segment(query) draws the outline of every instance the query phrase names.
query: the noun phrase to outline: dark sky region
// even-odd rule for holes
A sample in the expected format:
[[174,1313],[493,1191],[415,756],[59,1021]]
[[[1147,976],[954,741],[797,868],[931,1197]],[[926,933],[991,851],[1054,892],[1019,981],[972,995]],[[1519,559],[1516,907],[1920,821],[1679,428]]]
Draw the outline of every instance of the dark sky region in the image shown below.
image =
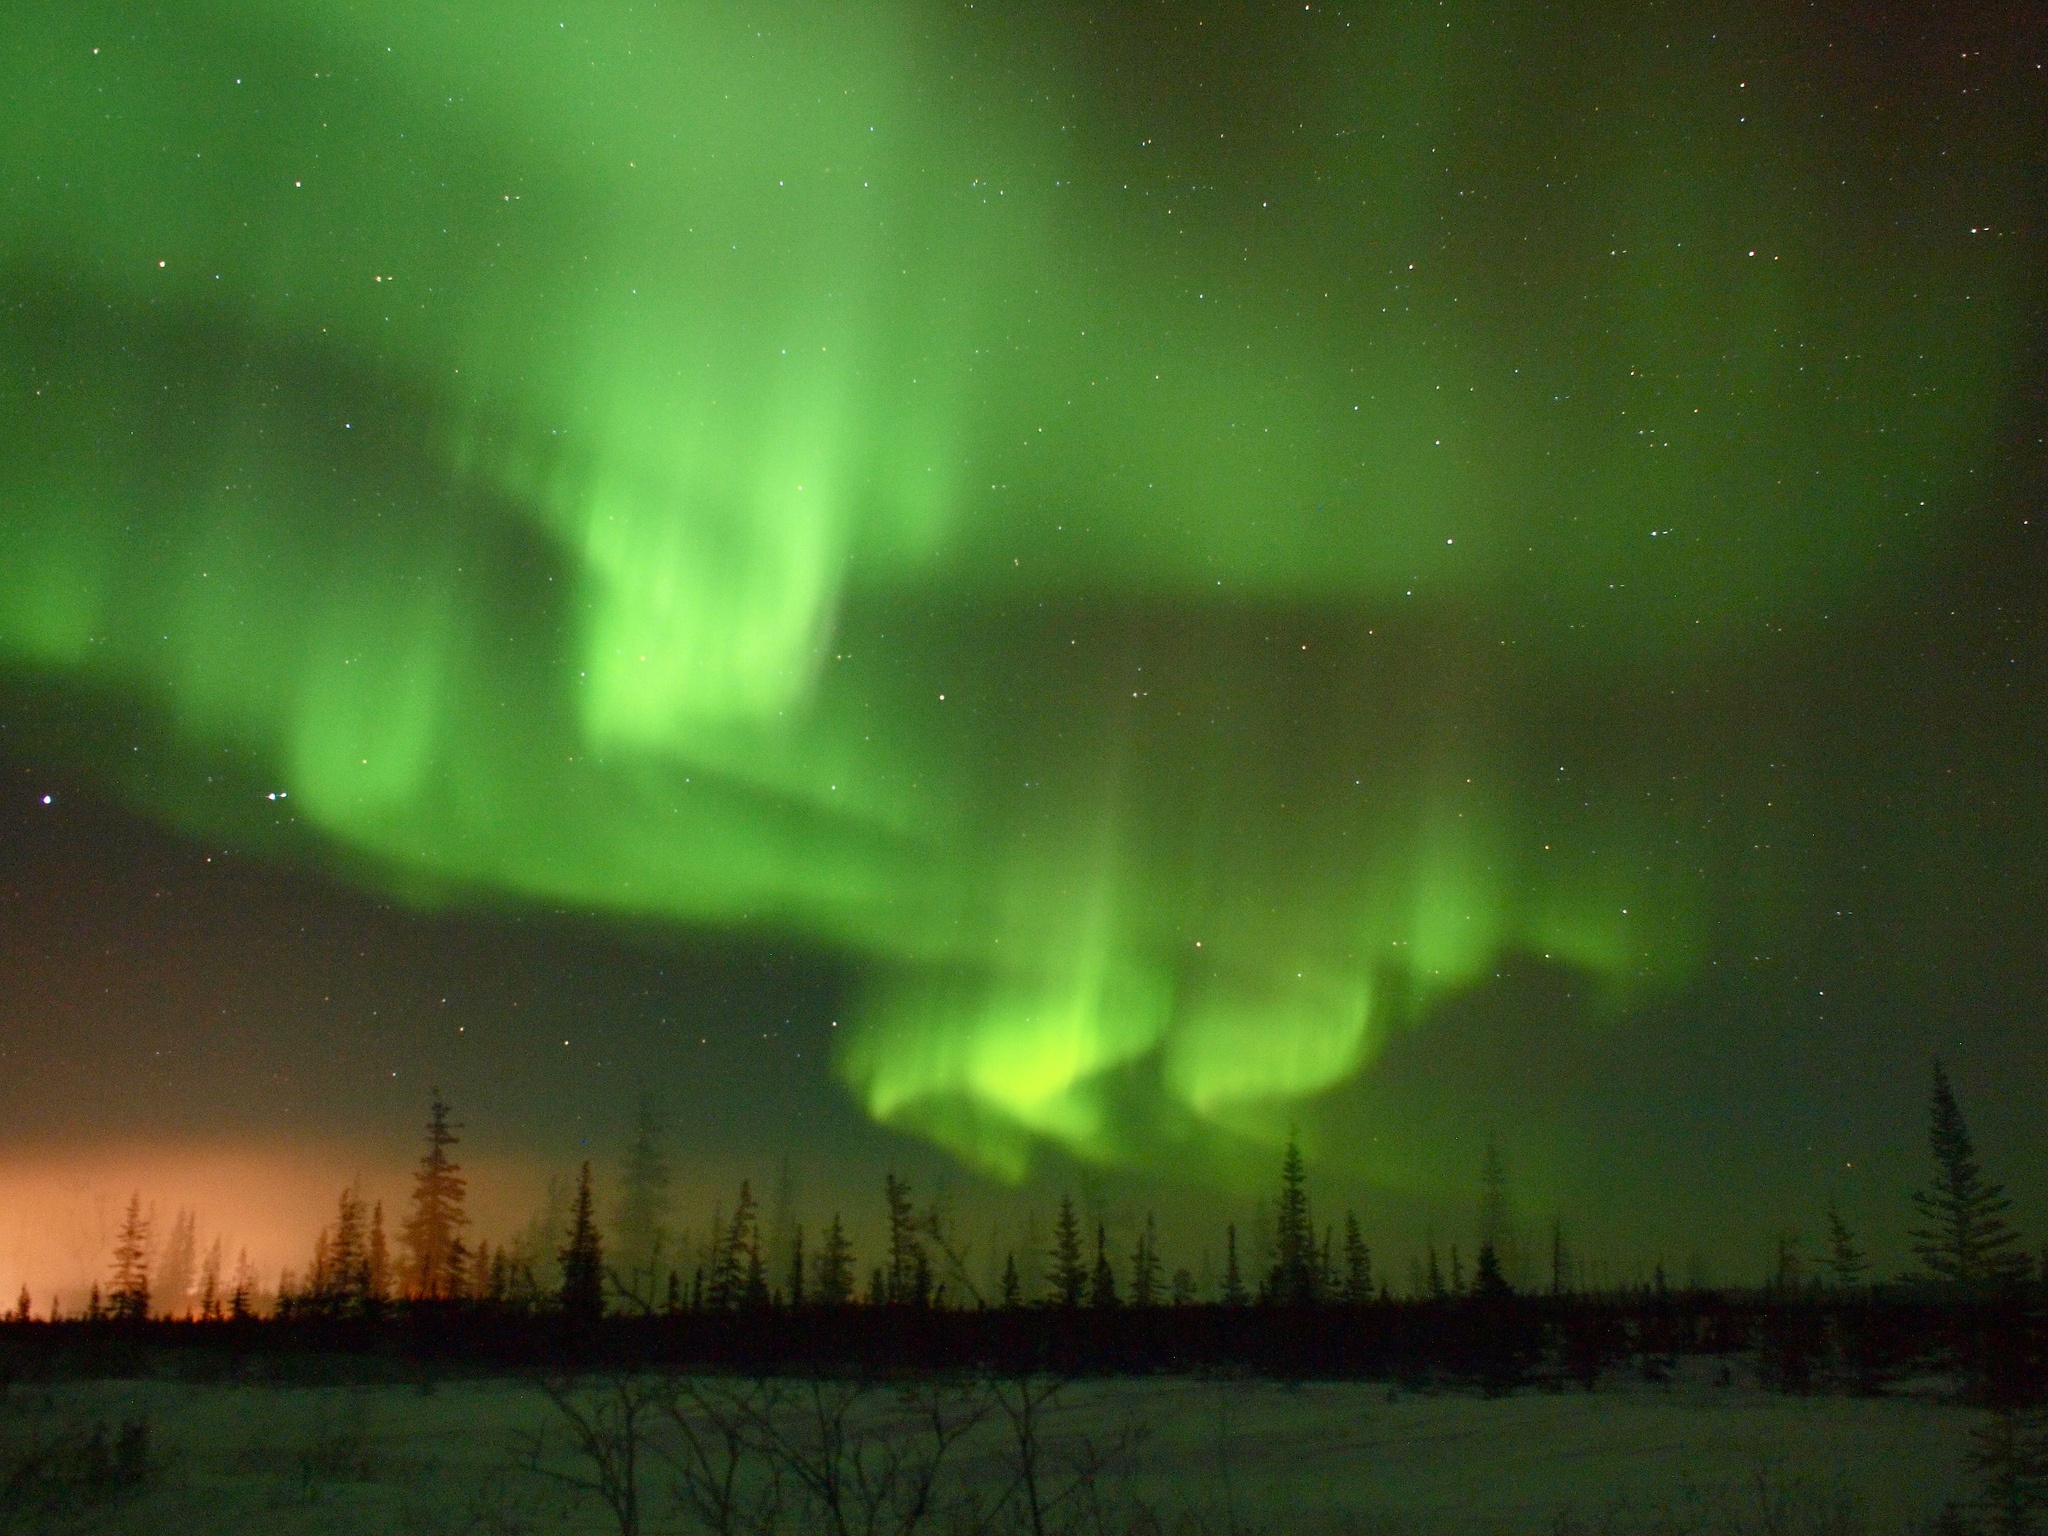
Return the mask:
[[1297,1131],[1325,1214],[1356,1205],[1396,1271],[1426,1232],[1468,1240],[1482,1146],[1497,1137],[1530,1230],[1560,1213],[1587,1254],[1749,1279],[1834,1196],[1894,1268],[1921,1160],[1928,1057],[1948,1060],[1986,1157],[2042,1233],[2048,836],[2044,799],[2046,29],[2038,6],[1311,4],[144,3],[39,5],[0,41],[0,1187],[0,1288],[81,1286],[128,1189],[285,1264],[356,1174],[396,1203],[432,1083],[465,1119],[484,1236],[522,1224],[552,1173],[615,1153],[642,1094],[664,1108],[695,1225],[738,1177],[794,1169],[800,1214],[875,1220],[883,1167],[1007,1220],[1071,1187],[1115,1222],[1156,1207],[1187,1263],[1263,1190]]

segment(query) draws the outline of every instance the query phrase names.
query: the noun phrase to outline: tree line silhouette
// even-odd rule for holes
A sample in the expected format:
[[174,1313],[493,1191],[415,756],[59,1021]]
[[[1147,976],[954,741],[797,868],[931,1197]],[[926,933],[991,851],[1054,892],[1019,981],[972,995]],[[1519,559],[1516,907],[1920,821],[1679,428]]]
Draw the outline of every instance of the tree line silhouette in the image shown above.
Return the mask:
[[[1502,1160],[1490,1145],[1481,1177],[1480,1240],[1469,1277],[1454,1246],[1447,1276],[1433,1241],[1397,1296],[1352,1213],[1317,1228],[1299,1146],[1285,1147],[1262,1262],[1247,1276],[1235,1224],[1225,1226],[1222,1273],[1206,1297],[1186,1267],[1166,1274],[1156,1222],[1147,1214],[1128,1252],[1113,1252],[1104,1222],[1087,1231],[1070,1195],[1061,1199],[1032,1289],[1013,1249],[990,1295],[978,1287],[938,1205],[919,1211],[908,1181],[885,1175],[882,1243],[861,1284],[854,1245],[838,1212],[812,1252],[799,1225],[771,1257],[757,1197],[747,1180],[687,1270],[663,1223],[671,1178],[653,1114],[643,1106],[609,1235],[600,1225],[590,1163],[583,1164],[558,1245],[537,1263],[532,1244],[468,1242],[467,1181],[455,1154],[462,1128],[436,1089],[406,1213],[390,1243],[382,1205],[345,1188],[301,1275],[283,1277],[273,1302],[260,1306],[246,1257],[224,1277],[218,1242],[200,1270],[186,1319],[170,1323],[151,1302],[149,1225],[137,1194],[118,1229],[106,1286],[64,1330],[186,1339],[228,1336],[277,1348],[396,1348],[488,1363],[572,1352],[743,1369],[932,1369],[1002,1360],[1029,1369],[1132,1370],[1242,1366],[1288,1374],[1474,1378],[1494,1390],[1540,1374],[1590,1387],[1624,1359],[1655,1375],[1684,1354],[1750,1355],[1760,1380],[1796,1392],[1828,1379],[1874,1391],[1890,1376],[1937,1360],[1969,1371],[1986,1400],[2027,1400],[2040,1394],[2048,1254],[2038,1271],[2010,1221],[2011,1198],[1985,1174],[1945,1071],[1935,1063],[1929,1113],[1930,1180],[1913,1195],[1916,1274],[1873,1284],[1868,1256],[1831,1201],[1821,1273],[1806,1277],[1788,1241],[1770,1284],[1743,1290],[1671,1285],[1660,1264],[1648,1282],[1595,1289],[1578,1283],[1553,1225],[1547,1286],[1516,1286],[1506,1250],[1514,1244]],[[26,1327],[37,1320],[24,1290],[13,1320]],[[190,1217],[181,1217],[186,1266],[192,1268]]]

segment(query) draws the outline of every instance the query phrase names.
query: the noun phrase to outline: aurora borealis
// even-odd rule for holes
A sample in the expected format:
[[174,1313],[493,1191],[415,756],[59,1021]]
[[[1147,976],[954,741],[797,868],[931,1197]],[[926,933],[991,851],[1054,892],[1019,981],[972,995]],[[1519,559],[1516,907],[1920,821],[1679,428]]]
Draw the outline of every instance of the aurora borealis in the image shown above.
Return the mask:
[[[830,974],[831,1090],[983,1175],[1022,1180],[1046,1159],[1198,1183],[1266,1162],[1292,1125],[1358,1178],[1433,1189],[1427,1127],[1372,1149],[1374,1074],[1457,1042],[1515,974],[1571,1005],[1532,1036],[1603,1052],[1677,1014],[1727,1020],[1730,966],[1778,958],[1743,999],[1826,996],[1813,967],[1855,971],[1865,1003],[1953,995],[1958,933],[2039,935],[2038,601],[2012,573],[2036,570],[2043,144],[2037,24],[1903,10],[1888,33],[1850,8],[1418,5],[493,4],[48,4],[0,45],[0,673],[19,792],[55,776],[178,838],[419,915],[561,913],[656,944],[775,943]],[[2038,1003],[2039,962],[2004,951],[1964,992]],[[717,1018],[639,1044],[646,1071],[688,1098],[687,1040]],[[1570,1186],[1564,1141],[1531,1122],[1527,1166]],[[1868,902],[1891,916],[1842,942],[1817,926]],[[1997,910],[1939,918],[1958,887]]]

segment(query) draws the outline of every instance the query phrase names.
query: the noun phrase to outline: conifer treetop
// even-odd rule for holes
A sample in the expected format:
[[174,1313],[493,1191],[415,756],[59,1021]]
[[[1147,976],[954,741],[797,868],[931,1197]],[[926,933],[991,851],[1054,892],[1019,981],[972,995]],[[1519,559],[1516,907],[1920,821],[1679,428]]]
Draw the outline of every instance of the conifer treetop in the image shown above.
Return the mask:
[[465,1249],[459,1233],[469,1220],[465,1210],[466,1180],[449,1150],[460,1142],[450,1106],[436,1087],[431,1092],[426,1149],[415,1171],[412,1208],[401,1230],[401,1243],[406,1252],[405,1282],[408,1295],[422,1300],[452,1300],[463,1294]]
[[1927,1188],[1914,1193],[1913,1202],[1925,1224],[1912,1231],[1913,1250],[1930,1278],[1938,1283],[1968,1287],[1995,1285],[2015,1277],[2019,1256],[2011,1251],[2018,1238],[2005,1217],[2013,1205],[2001,1186],[1985,1178],[1970,1135],[1941,1061],[1934,1061],[1928,1142],[1935,1162],[1935,1177]]

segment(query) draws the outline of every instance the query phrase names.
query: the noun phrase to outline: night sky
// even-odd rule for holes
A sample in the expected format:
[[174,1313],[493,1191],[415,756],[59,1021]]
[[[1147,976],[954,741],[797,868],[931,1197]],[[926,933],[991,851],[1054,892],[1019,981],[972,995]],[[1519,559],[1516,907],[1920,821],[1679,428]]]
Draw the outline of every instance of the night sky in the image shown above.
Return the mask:
[[1530,1230],[1560,1214],[1586,1252],[1747,1280],[1834,1195],[1888,1267],[1904,1263],[1905,1191],[1922,1176],[1928,1057],[1947,1060],[1985,1156],[2037,1239],[2048,1216],[2048,804],[2048,383],[2048,25],[2032,5],[688,3],[31,2],[0,48],[0,1168],[0,1288],[80,1285],[127,1190],[289,1263],[351,1177],[398,1201],[431,1083],[458,1105],[485,1235],[521,1224],[552,1172],[614,1160],[641,1095],[668,1117],[692,1223],[733,1183],[790,1165],[804,1215],[876,1221],[885,1166],[975,1209],[1020,1211],[1071,1187],[1114,1222],[1156,1206],[1190,1256],[1266,1187],[1297,1132],[1323,1213],[1355,1205],[1388,1254],[1469,1234],[1482,1146],[1497,1138]]

